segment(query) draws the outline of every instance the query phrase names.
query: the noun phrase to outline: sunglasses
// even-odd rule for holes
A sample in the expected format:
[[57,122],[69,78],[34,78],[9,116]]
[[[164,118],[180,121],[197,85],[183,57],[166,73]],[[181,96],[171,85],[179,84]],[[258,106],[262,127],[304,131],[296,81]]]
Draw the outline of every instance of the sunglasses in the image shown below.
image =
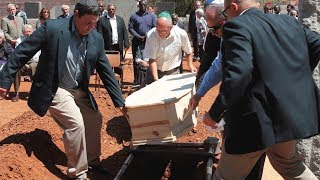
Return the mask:
[[210,27],[208,26],[210,34],[211,33],[217,31],[218,29],[222,28],[222,27],[225,22],[225,20],[220,20],[222,21],[218,24]]

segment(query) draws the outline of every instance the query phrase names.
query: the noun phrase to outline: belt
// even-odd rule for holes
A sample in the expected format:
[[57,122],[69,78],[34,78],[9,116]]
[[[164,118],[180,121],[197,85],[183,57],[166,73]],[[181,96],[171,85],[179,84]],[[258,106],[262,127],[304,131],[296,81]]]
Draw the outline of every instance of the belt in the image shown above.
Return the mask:
[[171,74],[175,72],[180,68],[178,67],[172,69],[171,70],[165,71],[158,70],[158,72],[160,72],[166,75],[167,75]]

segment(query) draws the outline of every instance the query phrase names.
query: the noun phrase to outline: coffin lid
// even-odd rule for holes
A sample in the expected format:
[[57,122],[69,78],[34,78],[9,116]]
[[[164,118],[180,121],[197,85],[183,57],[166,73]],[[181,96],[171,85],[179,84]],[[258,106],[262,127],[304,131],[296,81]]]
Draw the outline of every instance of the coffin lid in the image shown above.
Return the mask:
[[135,108],[139,107],[157,105],[166,104],[175,101],[179,99],[190,92],[194,86],[195,80],[196,78],[195,73],[185,73],[181,74],[173,75],[168,75],[149,85],[135,92],[127,97],[125,101],[126,108]]

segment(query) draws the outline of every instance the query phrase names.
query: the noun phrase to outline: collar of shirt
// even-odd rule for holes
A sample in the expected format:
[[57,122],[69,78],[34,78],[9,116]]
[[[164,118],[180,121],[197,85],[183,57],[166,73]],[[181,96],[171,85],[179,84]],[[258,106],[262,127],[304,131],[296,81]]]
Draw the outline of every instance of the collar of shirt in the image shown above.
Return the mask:
[[107,18],[112,20],[116,20],[116,16],[115,14],[113,18],[108,15],[110,14],[107,14]]
[[251,8],[249,8],[244,10],[238,15],[240,16],[244,13],[249,9]]

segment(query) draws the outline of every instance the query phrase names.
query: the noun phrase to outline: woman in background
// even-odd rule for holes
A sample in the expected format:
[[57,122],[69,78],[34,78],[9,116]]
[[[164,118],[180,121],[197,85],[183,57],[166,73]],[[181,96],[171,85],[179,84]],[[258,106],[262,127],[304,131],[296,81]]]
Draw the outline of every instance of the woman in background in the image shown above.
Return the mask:
[[36,23],[36,29],[37,29],[42,26],[43,23],[48,19],[50,19],[50,12],[48,8],[42,8],[39,14],[39,18],[37,22]]

